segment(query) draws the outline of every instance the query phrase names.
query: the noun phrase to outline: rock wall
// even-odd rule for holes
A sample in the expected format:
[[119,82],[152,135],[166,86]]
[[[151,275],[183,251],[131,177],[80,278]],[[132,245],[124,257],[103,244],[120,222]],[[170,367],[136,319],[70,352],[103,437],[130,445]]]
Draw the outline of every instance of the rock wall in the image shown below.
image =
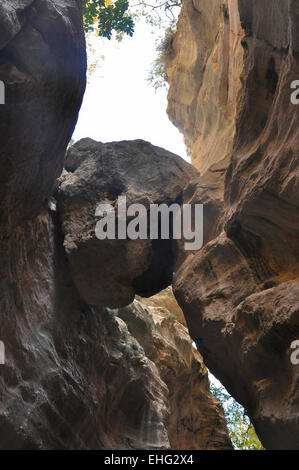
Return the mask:
[[296,0],[279,0],[199,1],[184,0],[175,38],[168,74],[170,84],[168,113],[173,122],[184,132],[194,164],[201,173],[201,177],[184,190],[183,202],[204,203],[204,247],[179,266],[174,281],[174,293],[186,317],[189,329],[207,365],[237,400],[245,406],[265,447],[271,449],[298,449],[298,386],[299,368],[290,362],[290,344],[299,337],[298,270],[299,201],[298,197],[299,107],[291,103],[291,83],[299,77],[299,6]]
[[92,307],[83,301],[74,285],[63,245],[63,236],[54,201],[47,202],[64,165],[65,151],[75,125],[85,86],[86,56],[82,23],[81,2],[76,0],[41,1],[17,0],[12,4],[8,0],[0,3],[0,78],[5,84],[6,104],[0,106],[1,215],[0,220],[0,337],[5,345],[5,363],[0,370],[0,449],[60,449],[165,448],[170,447],[167,432],[167,388],[161,379],[155,366],[136,345],[136,341],[128,332],[123,322],[114,318],[102,307]]
[[12,5],[11,0],[3,0],[0,7],[0,78],[5,84],[6,105],[0,107],[0,158],[1,162],[0,187],[0,223],[2,237],[6,236],[22,222],[39,214],[47,198],[51,193],[55,180],[61,173],[63,165],[65,149],[73,132],[85,87],[85,76],[86,64],[85,43],[82,27],[81,0],[38,0],[15,0]]
[[[195,169],[178,157],[142,141],[111,144],[101,144],[88,140],[71,149],[66,160],[67,172],[58,180],[65,162],[65,151],[76,122],[85,86],[86,59],[80,0],[17,0],[0,2],[0,80],[5,83],[6,104],[0,106],[0,339],[5,345],[5,364],[0,364],[0,449],[169,449],[169,420],[174,428],[177,416],[170,417],[170,389],[162,379],[160,371],[128,329],[126,323],[106,306],[120,307],[132,302],[135,293],[149,295],[158,292],[172,282],[174,259],[172,241],[121,243],[118,247],[100,242],[94,235],[96,222],[95,210],[99,201],[115,203],[118,195],[126,195],[132,202],[173,202],[180,198],[184,184],[198,174]],[[198,363],[202,376],[201,399],[209,404],[212,421],[204,414],[205,446],[230,447],[221,407],[210,395],[205,370],[200,358]],[[202,445],[191,434],[192,446]]]
[[[190,180],[198,175],[197,171],[181,158],[167,151],[140,140],[109,143],[105,144],[96,142],[90,139],[83,139],[70,148],[66,161],[66,168],[77,167],[72,162],[81,160],[81,164],[63,180],[55,195],[58,201],[58,207],[65,237],[64,244],[76,285],[83,298],[91,305],[103,305],[111,307],[118,307],[127,305],[133,301],[135,294],[146,296],[154,295],[171,283],[173,275],[175,260],[173,245],[169,228],[170,239],[161,239],[157,222],[157,239],[150,239],[150,229],[154,228],[150,221],[150,206],[156,204],[175,204],[179,198],[183,188]],[[117,215],[126,214],[126,208],[131,205],[140,217],[139,223],[145,230],[141,237],[128,237],[126,231],[129,226],[124,226],[124,233],[118,234],[119,226],[112,227],[114,239],[99,240],[95,232],[95,222],[101,222],[106,212],[98,213],[97,207],[108,203]],[[139,214],[138,203],[145,208],[145,214]],[[130,215],[131,221],[135,216],[135,212]]]
[[243,71],[244,63],[244,50],[241,43],[244,36],[237,5],[239,0],[190,0],[184,2],[177,26],[177,31],[172,44],[172,52],[167,70],[167,75],[170,86],[168,97],[168,114],[173,123],[177,126],[184,135],[186,144],[192,159],[193,165],[202,173],[214,164],[226,159],[231,155],[232,148],[235,131],[235,122],[241,95],[241,86],[240,77]]
[[167,422],[168,418],[167,399],[168,391],[155,366],[145,355],[122,321],[116,318],[103,308],[92,308],[81,299],[73,283],[63,246],[63,237],[56,213],[44,211],[36,220],[25,224],[12,241],[1,244],[1,313],[0,336],[5,343],[6,353],[6,364],[1,366],[0,385],[1,406],[0,411],[0,449],[119,449],[168,448]]
[[[220,404],[210,395],[206,370],[183,325],[168,314],[171,302],[157,307],[157,298],[128,306],[136,296],[158,295],[163,304],[168,297],[159,292],[173,282],[173,290],[186,317],[187,325],[207,365],[248,412],[266,449],[298,449],[298,367],[290,363],[290,343],[299,337],[298,232],[298,108],[290,102],[290,85],[299,75],[299,8],[296,0],[184,0],[169,64],[169,116],[185,135],[194,168],[176,156],[142,141],[102,144],[86,139],[71,148],[65,161],[65,150],[76,122],[85,86],[86,59],[80,0],[17,0],[0,4],[0,80],[5,83],[6,104],[0,107],[0,285],[0,338],[6,345],[6,360],[0,375],[0,449],[158,449],[165,448],[218,449],[231,448]],[[175,240],[123,240],[104,242],[95,237],[95,225],[103,216],[97,212],[98,203],[108,203],[119,212],[118,196],[137,204],[202,202],[205,206],[204,247],[199,252],[186,254]],[[65,162],[66,170],[57,181]]]
[[187,329],[175,319],[175,315],[165,307],[151,306],[149,304],[157,301],[157,295],[154,300],[148,299],[135,300],[130,306],[120,309],[117,313],[126,323],[131,333],[143,347],[146,354],[156,365],[161,378],[168,388],[169,392],[169,411],[168,434],[171,448],[178,450],[232,450],[232,445],[228,435],[222,407],[219,401],[210,394],[208,373],[201,356],[193,345]]

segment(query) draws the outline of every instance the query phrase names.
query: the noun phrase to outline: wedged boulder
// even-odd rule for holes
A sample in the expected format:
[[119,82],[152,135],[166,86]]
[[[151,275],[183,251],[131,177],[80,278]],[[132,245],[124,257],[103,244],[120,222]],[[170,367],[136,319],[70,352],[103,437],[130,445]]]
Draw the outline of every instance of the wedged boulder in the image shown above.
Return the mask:
[[1,163],[0,182],[0,221],[1,237],[7,236],[16,226],[29,218],[37,216],[52,191],[55,180],[62,172],[65,150],[70,139],[76,122],[85,87],[86,59],[85,42],[82,24],[82,5],[80,0],[17,0],[13,2],[9,0],[2,0],[0,7],[0,79],[5,84],[5,105],[0,105],[0,159]]
[[[59,212],[65,237],[64,246],[69,260],[74,281],[82,297],[88,304],[113,307],[125,306],[132,302],[135,294],[150,296],[167,287],[172,281],[175,262],[174,249],[170,231],[170,239],[150,239],[149,209],[152,204],[164,204],[169,205],[180,202],[180,196],[187,183],[198,174],[192,166],[176,155],[141,140],[110,143],[104,144],[85,139],[70,148],[66,161],[75,171],[63,180],[56,194]],[[127,238],[119,239],[116,231],[115,239],[101,240],[97,238],[95,230],[97,223],[100,219],[95,216],[98,204],[110,204],[117,215],[120,210],[118,197],[126,197],[126,205],[142,204],[146,209],[145,221],[147,225],[146,238],[133,240]]]
[[147,356],[155,363],[162,379],[169,389],[169,406],[170,412],[168,424],[168,432],[171,448],[179,450],[232,450],[232,445],[229,438],[222,405],[210,392],[209,385],[208,373],[200,354],[193,345],[187,329],[175,319],[173,311],[161,306],[149,306],[150,299],[141,299],[124,308],[116,310],[118,316],[126,322],[129,330],[142,346]]
[[[175,295],[185,315],[190,332],[211,371],[221,380],[228,390],[246,409],[265,448],[272,449],[298,449],[298,367],[290,362],[290,344],[299,338],[298,305],[299,176],[299,107],[291,102],[291,83],[298,78],[299,69],[298,52],[298,2],[277,0],[270,2],[266,0],[212,1],[211,8],[205,8],[205,2],[185,0],[173,44],[173,55],[168,76],[170,82],[169,113],[174,122],[185,132],[193,162],[202,173],[200,179],[185,189],[181,202],[195,201],[204,203],[204,248],[186,259],[179,243],[180,254],[173,287]],[[188,89],[189,103],[179,91],[186,77],[194,86]],[[202,41],[194,41],[196,31]],[[193,52],[186,46],[191,40]]]

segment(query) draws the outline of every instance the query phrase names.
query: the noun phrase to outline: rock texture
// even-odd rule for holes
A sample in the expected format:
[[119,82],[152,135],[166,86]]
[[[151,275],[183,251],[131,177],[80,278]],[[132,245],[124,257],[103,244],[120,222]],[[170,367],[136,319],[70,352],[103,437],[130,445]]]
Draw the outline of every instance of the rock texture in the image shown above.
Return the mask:
[[64,244],[76,286],[85,301],[92,305],[115,307],[125,306],[133,301],[135,293],[144,296],[153,295],[168,286],[172,280],[175,258],[171,240],[151,240],[149,235],[149,215],[145,221],[148,225],[145,239],[130,240],[125,234],[124,239],[114,239],[100,240],[96,237],[95,228],[98,219],[94,215],[99,204],[109,204],[114,207],[117,214],[121,210],[118,205],[118,197],[127,197],[126,207],[132,204],[142,204],[148,212],[151,204],[171,204],[177,202],[184,186],[198,174],[194,168],[178,156],[140,140],[102,144],[88,139],[84,139],[70,148],[66,161],[66,168],[75,170],[62,183],[57,193],[58,205],[65,237]]
[[231,155],[232,148],[235,131],[235,121],[242,92],[240,78],[243,71],[243,63],[244,51],[241,43],[245,33],[241,26],[240,18],[238,10],[238,0],[184,0],[182,9],[177,26],[177,32],[172,43],[172,51],[169,58],[169,65],[167,69],[167,75],[170,86],[168,97],[168,114],[173,123],[182,131],[194,165],[201,173],[205,172],[210,166]]
[[75,125],[85,86],[85,72],[86,68],[85,43],[82,25],[81,0],[13,0],[2,0],[0,7],[0,79],[5,83],[6,104],[0,107],[0,155],[1,165],[0,188],[0,217],[1,237],[5,236],[20,223],[39,214],[44,202],[52,191],[55,179],[61,174],[66,146],[71,137]]
[[168,390],[162,381],[155,366],[145,355],[122,321],[115,318],[102,308],[92,308],[82,300],[73,282],[63,246],[63,236],[53,200],[46,205],[63,167],[65,151],[76,121],[85,85],[86,56],[82,25],[81,2],[76,0],[1,1],[0,12],[0,79],[4,81],[6,90],[6,104],[0,106],[1,171],[0,262],[0,336],[5,345],[5,362],[0,371],[0,449],[96,449],[169,448],[167,422],[168,418],[167,401]]
[[173,294],[172,286],[171,285],[157,294],[148,298],[142,298],[142,306],[146,307],[159,309],[163,309],[174,317],[175,320],[185,326],[186,326],[186,321],[184,315],[175,298]]
[[63,247],[63,237],[55,213],[49,214],[44,212],[33,222],[28,222],[14,240],[1,245],[1,311],[0,336],[6,346],[6,364],[1,366],[0,385],[1,406],[0,411],[0,449],[145,449],[168,448],[167,422],[168,418],[167,401],[168,390],[160,378],[156,367],[146,356],[136,341],[129,333],[124,322],[102,309],[93,309],[81,300],[72,280]]
[[[91,222],[97,198],[114,197],[123,191],[137,200],[144,198],[168,202],[176,199],[191,176],[197,174],[196,170],[176,157],[142,142],[107,145],[86,143],[89,149],[96,146],[96,154],[83,155],[81,143],[69,152],[66,166],[72,173],[64,172],[58,182],[64,162],[65,151],[75,125],[85,86],[86,57],[80,0],[15,0],[11,2],[3,0],[0,6],[0,79],[5,83],[6,104],[0,106],[0,198],[1,202],[0,231],[0,339],[5,343],[5,363],[0,370],[0,449],[169,449],[169,391],[156,366],[128,329],[124,321],[84,292],[76,274],[81,267],[73,263],[72,244],[85,241]],[[121,279],[111,280],[110,292],[111,304],[120,304],[136,291],[145,292],[147,279],[150,293],[170,284],[173,262],[170,245],[136,249],[124,247],[117,252],[96,246],[95,262],[107,273],[121,274]],[[215,404],[213,419],[219,411],[219,437],[223,431],[223,444],[229,446],[219,404]],[[91,280],[98,292],[108,288],[101,275]],[[52,196],[53,189],[60,194],[58,215],[55,200]],[[90,263],[95,253],[92,245],[86,255]],[[127,263],[128,279],[124,282],[125,272],[122,255]],[[130,294],[123,295],[120,291],[123,284]],[[92,213],[85,221],[81,220],[91,209]],[[208,389],[203,386],[202,390],[209,400]],[[70,267],[64,245],[72,262]],[[218,425],[210,423],[216,430]]]
[[185,1],[173,43],[173,56],[168,73],[170,85],[168,111],[171,118],[185,134],[194,165],[202,172],[200,179],[184,190],[183,202],[204,202],[205,245],[201,251],[181,261],[174,280],[175,295],[186,316],[188,327],[207,365],[238,401],[244,405],[264,446],[269,449],[299,449],[298,367],[290,363],[290,343],[299,337],[298,272],[299,201],[298,197],[299,107],[291,104],[291,82],[299,77],[299,11],[298,2],[291,0]]
[[[156,365],[162,379],[169,389],[169,405],[170,413],[168,427],[168,432],[171,448],[179,450],[232,450],[232,445],[229,438],[222,407],[219,401],[210,394],[208,374],[201,356],[194,346],[186,328],[176,320],[172,311],[164,307],[152,306],[148,305],[151,299],[143,299],[121,309],[116,312],[126,323],[131,333],[143,347],[146,354]],[[153,303],[158,300],[154,298]]]
[[[0,338],[6,345],[6,361],[0,372],[0,449],[92,449],[231,448],[220,405],[210,394],[206,370],[183,325],[164,309],[172,309],[168,294],[159,294],[163,307],[156,306],[157,298],[119,310],[110,309],[128,305],[136,294],[150,296],[169,286],[175,271],[174,290],[192,335],[208,367],[247,410],[266,449],[298,449],[298,367],[290,363],[290,343],[299,337],[298,228],[298,128],[299,108],[290,103],[290,84],[299,74],[298,0],[184,0],[169,64],[169,115],[185,134],[193,161],[200,173],[178,157],[142,141],[102,144],[86,138],[68,151],[65,171],[57,183],[63,166],[65,150],[75,125],[84,90],[86,62],[80,0],[3,0],[0,6],[0,79],[5,83],[6,105],[0,107],[0,215]],[[204,248],[199,252],[186,254],[174,240],[139,240],[99,241],[95,236],[95,209],[100,202],[115,204],[119,196],[126,196],[128,203],[198,203],[205,204]]]

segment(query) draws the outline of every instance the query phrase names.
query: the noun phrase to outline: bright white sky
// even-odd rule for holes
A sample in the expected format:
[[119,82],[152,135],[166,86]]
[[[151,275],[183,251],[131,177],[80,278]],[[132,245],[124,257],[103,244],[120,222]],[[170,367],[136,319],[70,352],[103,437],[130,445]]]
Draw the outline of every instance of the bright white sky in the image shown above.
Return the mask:
[[132,38],[125,36],[121,43],[100,38],[96,38],[93,42],[93,48],[97,50],[97,55],[105,55],[105,60],[100,60],[98,70],[90,77],[77,125],[73,137],[76,141],[86,136],[102,142],[137,139],[143,139],[188,159],[182,136],[169,120],[166,113],[167,99],[167,89],[161,89],[156,91],[146,80],[156,53],[155,39],[162,33],[158,30],[153,34],[152,28],[144,22],[136,24],[135,33]]

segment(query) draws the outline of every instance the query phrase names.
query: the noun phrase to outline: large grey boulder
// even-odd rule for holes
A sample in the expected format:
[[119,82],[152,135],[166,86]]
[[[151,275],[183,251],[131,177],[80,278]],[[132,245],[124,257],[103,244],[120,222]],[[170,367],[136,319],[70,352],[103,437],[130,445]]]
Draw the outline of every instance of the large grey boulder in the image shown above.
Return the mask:
[[131,239],[99,240],[95,232],[97,220],[95,216],[96,209],[100,203],[110,204],[118,210],[118,196],[126,196],[127,204],[140,203],[148,210],[151,204],[159,204],[164,203],[168,205],[178,202],[185,185],[198,174],[197,170],[181,158],[169,152],[141,140],[118,142],[104,144],[85,139],[75,144],[69,151],[66,160],[67,168],[76,170],[64,179],[56,195],[65,238],[64,245],[69,260],[74,281],[83,299],[91,305],[118,307],[130,304],[136,293],[143,296],[151,296],[171,284],[174,269],[175,259],[172,240]]

